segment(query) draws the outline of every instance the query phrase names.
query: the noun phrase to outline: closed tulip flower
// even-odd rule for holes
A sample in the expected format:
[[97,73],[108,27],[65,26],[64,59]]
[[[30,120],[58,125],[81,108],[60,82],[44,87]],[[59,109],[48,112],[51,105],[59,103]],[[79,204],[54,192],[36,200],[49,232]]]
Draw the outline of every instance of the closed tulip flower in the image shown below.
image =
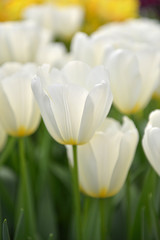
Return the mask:
[[160,55],[153,49],[148,49],[142,50],[135,52],[130,50],[124,49],[119,49],[117,50],[113,50],[107,58],[105,65],[108,70],[109,70],[111,87],[114,98],[114,103],[117,108],[122,112],[126,114],[132,114],[137,112],[145,108],[151,99],[152,95],[157,87],[159,82],[160,76]]
[[159,176],[160,176],[160,110],[155,110],[150,114],[148,123],[145,129],[144,135],[142,141],[144,151],[150,163]]
[[[138,132],[133,122],[128,118],[124,117],[122,127],[118,122],[113,119],[109,118],[105,120],[101,126],[96,132],[92,139],[86,144],[82,146],[78,146],[78,158],[79,178],[79,182],[81,190],[88,195],[94,197],[103,198],[111,196],[116,194],[120,190],[123,185],[134,157],[135,152],[138,140]],[[67,145],[67,151],[70,162],[73,163],[71,147]]]
[[19,136],[26,136],[31,134],[37,129],[40,119],[40,114],[39,109],[33,95],[31,87],[31,80],[37,69],[36,65],[27,63],[23,65],[18,63],[6,63],[0,67],[0,121],[5,130],[9,135],[21,137]]
[[39,68],[38,72],[33,81],[32,85],[33,91],[38,102],[43,119],[48,130],[52,137],[58,142],[62,144],[73,144],[71,145],[83,144],[89,141],[92,136],[107,115],[112,103],[112,96],[109,84],[108,75],[104,67],[100,66],[92,69],[85,63],[77,61],[71,61],[60,71],[54,67],[50,70],[48,65],[44,65]]

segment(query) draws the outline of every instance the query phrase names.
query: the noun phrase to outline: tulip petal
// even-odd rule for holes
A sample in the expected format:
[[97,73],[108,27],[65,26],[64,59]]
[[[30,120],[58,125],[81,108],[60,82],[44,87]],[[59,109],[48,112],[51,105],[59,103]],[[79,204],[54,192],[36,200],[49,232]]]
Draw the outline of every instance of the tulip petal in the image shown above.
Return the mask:
[[51,136],[59,142],[62,143],[62,137],[58,127],[52,111],[51,106],[51,102],[47,95],[43,92],[41,84],[42,83],[38,80],[40,79],[35,78],[32,83],[32,88],[35,96],[40,108],[42,117],[49,132]]
[[65,65],[65,66],[62,70],[62,72],[64,75],[68,83],[76,84],[80,86],[85,87],[86,85],[86,80],[88,76],[91,69],[90,68],[87,64],[79,61],[72,61]]
[[3,88],[0,82],[0,114],[1,112],[0,120],[3,126],[8,133],[9,130],[9,133],[12,129],[16,129],[17,127],[15,116],[11,105]]
[[150,163],[155,170],[158,174],[159,176],[160,174],[160,162],[159,158],[160,154],[160,129],[158,128],[150,128],[145,131],[145,134],[142,141],[143,147],[147,157]]
[[114,169],[112,175],[109,188],[109,191],[114,193],[114,194],[118,192],[121,188],[126,178],[130,167],[134,156],[137,144],[138,136],[138,132],[133,130],[132,132],[128,132],[123,135],[125,136],[122,136],[120,146],[119,152],[119,156],[118,158]]
[[110,57],[106,63],[106,68],[109,70],[110,76],[111,89],[114,97],[114,104],[123,112],[128,113],[132,112],[132,110],[135,106],[138,101],[140,94],[142,82],[138,66],[138,62],[135,55],[134,55],[130,52],[126,50],[117,50],[112,53]]
[[85,104],[82,118],[81,123],[79,135],[79,140],[83,139],[85,138],[87,142],[91,137],[92,137],[95,131],[99,126],[102,122],[108,113],[109,110],[111,106],[112,100],[112,95],[109,87],[106,82],[102,82],[104,83],[98,84],[96,85],[89,94],[86,100],[86,102]]
[[53,114],[55,117],[59,130],[60,131],[63,138],[63,141],[67,144],[76,144],[80,142],[80,141],[77,142],[81,119],[85,102],[87,97],[88,93],[85,89],[75,85],[67,85],[55,84],[53,85],[48,87],[47,90],[49,95],[52,102],[52,108]]

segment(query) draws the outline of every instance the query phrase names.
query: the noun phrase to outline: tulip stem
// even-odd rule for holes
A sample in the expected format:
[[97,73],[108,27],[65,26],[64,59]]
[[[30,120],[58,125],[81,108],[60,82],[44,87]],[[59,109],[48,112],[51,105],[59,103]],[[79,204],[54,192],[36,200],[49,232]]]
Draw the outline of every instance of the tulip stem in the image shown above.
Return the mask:
[[19,148],[20,166],[20,188],[19,197],[20,197],[19,201],[20,206],[19,207],[24,209],[24,214],[25,222],[26,230],[25,228],[26,234],[26,235],[32,237],[32,239],[35,239],[35,219],[33,205],[31,189],[28,173],[26,161],[24,151],[24,140],[25,139],[21,138],[19,140]]
[[75,239],[80,240],[82,239],[82,235],[81,220],[80,203],[80,194],[79,189],[78,174],[78,170],[77,153],[77,146],[75,145],[73,145],[73,157],[74,161],[73,172],[73,185],[74,201],[75,208],[76,222],[76,226],[77,238]]
[[11,138],[10,140],[9,138],[9,141],[7,145],[3,151],[0,157],[0,167],[4,164],[11,152],[15,144],[15,138]]
[[106,235],[105,220],[105,199],[101,198],[99,200],[100,214],[100,233],[101,237],[100,238],[101,240],[105,240],[106,239]]

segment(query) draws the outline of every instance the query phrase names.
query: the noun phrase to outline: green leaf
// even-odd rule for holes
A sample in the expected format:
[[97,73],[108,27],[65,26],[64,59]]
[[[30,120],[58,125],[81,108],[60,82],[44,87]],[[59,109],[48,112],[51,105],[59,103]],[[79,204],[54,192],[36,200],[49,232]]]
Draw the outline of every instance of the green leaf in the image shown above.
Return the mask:
[[7,220],[5,219],[3,223],[3,235],[1,236],[3,236],[2,240],[10,240],[10,238],[8,228]]
[[155,183],[156,179],[156,175],[154,171],[153,171],[151,167],[150,168],[143,183],[143,187],[144,186],[140,196],[138,204],[135,215],[134,222],[133,222],[129,237],[129,239],[139,239],[141,234],[141,220],[142,208],[146,207],[145,208],[146,215],[148,212],[148,194],[154,192],[156,184]]
[[20,211],[20,215],[18,221],[15,233],[14,240],[20,240],[25,239],[24,228],[24,211],[22,208]]
[[149,205],[149,206],[151,221],[153,229],[153,233],[155,238],[153,239],[158,240],[160,239],[160,227],[159,220],[156,213],[155,208],[153,204],[153,195],[151,194],[150,193],[148,197]]

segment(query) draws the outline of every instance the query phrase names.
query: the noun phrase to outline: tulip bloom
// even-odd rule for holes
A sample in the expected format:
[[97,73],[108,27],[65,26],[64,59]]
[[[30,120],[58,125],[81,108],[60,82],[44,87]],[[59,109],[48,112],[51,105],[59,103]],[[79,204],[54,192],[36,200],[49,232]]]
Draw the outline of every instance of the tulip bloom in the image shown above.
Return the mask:
[[23,63],[31,62],[35,61],[36,56],[39,48],[40,47],[44,44],[48,43],[50,39],[50,35],[47,31],[43,30],[35,23],[31,21],[22,21],[18,22],[8,22],[0,23],[0,64],[11,61],[15,61]]
[[120,49],[111,51],[110,56],[106,60],[105,66],[109,70],[111,87],[114,98],[114,103],[117,108],[122,112],[126,114],[136,113],[142,109],[144,109],[149,102],[151,98],[153,93],[157,87],[159,82],[160,76],[160,55],[155,51],[151,49],[134,52],[129,50],[123,49]]
[[[133,122],[128,118],[124,116],[124,121],[122,127],[118,122],[113,119],[109,118],[105,120],[101,126],[96,132],[91,140],[86,144],[82,146],[78,146],[78,158],[79,178],[79,182],[81,190],[89,196],[102,198],[111,196],[116,194],[120,190],[123,185],[125,180],[134,156],[138,140],[138,132]],[[67,150],[70,162],[73,164],[72,150],[70,146],[67,146]]]
[[25,19],[31,19],[37,22],[38,24],[47,29],[52,33],[52,36],[63,38],[70,37],[77,31],[79,30],[82,24],[84,13],[83,9],[79,6],[73,5],[62,7],[52,4],[45,4],[41,5],[38,5],[30,6],[26,9],[24,11],[23,15]]
[[26,136],[31,134],[37,129],[40,119],[40,114],[39,109],[34,98],[31,87],[31,80],[37,69],[36,65],[32,64],[26,64],[22,65],[18,63],[6,63],[0,67],[0,121],[5,130],[9,135],[21,137],[19,136]]
[[150,114],[148,123],[145,129],[144,135],[142,141],[143,148],[146,155],[150,163],[159,176],[160,176],[160,110],[155,110]]
[[87,143],[108,113],[112,102],[112,96],[109,84],[108,75],[104,67],[100,66],[92,69],[85,63],[77,61],[71,61],[60,71],[54,67],[49,71],[49,66],[45,65],[39,68],[37,75],[34,79],[32,85],[33,91],[38,102],[43,119],[48,130],[52,137],[58,142],[62,144],[70,144],[74,145]]

